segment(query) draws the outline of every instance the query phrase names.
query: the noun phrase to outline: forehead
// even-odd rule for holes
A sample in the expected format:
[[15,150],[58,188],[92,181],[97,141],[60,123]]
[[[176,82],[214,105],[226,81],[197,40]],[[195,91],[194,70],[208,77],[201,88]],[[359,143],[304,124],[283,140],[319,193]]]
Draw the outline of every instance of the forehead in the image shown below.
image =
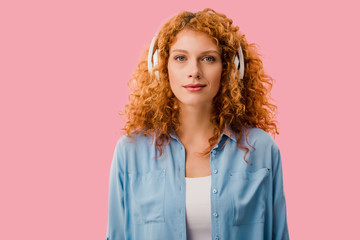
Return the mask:
[[175,50],[177,49],[189,51],[202,51],[215,50],[219,50],[215,42],[215,40],[211,39],[207,34],[202,32],[186,29],[184,29],[177,34],[174,41],[170,46],[170,52]]

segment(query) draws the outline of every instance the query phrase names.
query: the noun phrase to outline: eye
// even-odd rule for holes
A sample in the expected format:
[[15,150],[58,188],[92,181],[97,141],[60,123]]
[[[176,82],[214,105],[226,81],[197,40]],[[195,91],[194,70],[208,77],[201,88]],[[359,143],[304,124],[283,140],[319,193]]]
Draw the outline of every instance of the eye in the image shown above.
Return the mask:
[[204,60],[207,62],[214,62],[216,60],[215,57],[209,56],[208,57],[204,57]]
[[180,61],[180,62],[185,61],[185,57],[183,56],[177,56],[176,55],[175,60]]

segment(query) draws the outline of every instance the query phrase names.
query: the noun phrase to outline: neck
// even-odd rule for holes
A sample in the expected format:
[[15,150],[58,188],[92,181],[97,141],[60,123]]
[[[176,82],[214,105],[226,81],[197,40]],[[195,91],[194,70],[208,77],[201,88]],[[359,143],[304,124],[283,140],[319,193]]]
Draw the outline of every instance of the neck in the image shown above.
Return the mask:
[[180,106],[180,112],[179,116],[180,124],[180,130],[176,133],[182,141],[189,142],[195,141],[204,140],[208,141],[209,138],[213,136],[214,127],[210,120],[212,108],[211,104],[204,106],[194,106],[184,105]]

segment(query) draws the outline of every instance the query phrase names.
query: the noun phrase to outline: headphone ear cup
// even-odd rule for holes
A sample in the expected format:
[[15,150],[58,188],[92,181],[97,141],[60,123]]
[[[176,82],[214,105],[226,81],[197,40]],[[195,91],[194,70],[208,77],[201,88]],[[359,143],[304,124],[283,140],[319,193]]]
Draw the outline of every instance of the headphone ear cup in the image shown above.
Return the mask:
[[245,67],[244,63],[244,59],[242,49],[240,44],[239,49],[237,55],[239,59],[238,58],[239,62],[239,68],[238,66],[239,71],[239,75],[240,79],[243,79],[244,75],[244,71]]
[[239,78],[242,79],[243,79],[244,75],[244,60],[241,46],[240,45],[238,52],[235,54],[234,59],[234,63],[237,69],[238,71],[239,69]]
[[[158,49],[155,50],[155,52],[154,53],[154,48],[156,39],[156,36],[154,36],[151,43],[148,54],[148,71],[150,75],[152,71],[155,66],[158,65],[159,60],[158,53]],[[159,82],[159,71],[155,71],[155,75]]]
[[238,71],[240,67],[240,65],[239,67],[240,61],[238,55],[238,53],[236,53],[234,57],[234,63],[237,69]]
[[153,57],[153,66],[154,68],[157,64],[158,66],[158,49],[154,52]]
[[[159,56],[158,52],[159,52],[157,48],[153,55],[153,67],[157,66],[159,62],[159,58],[158,54]],[[157,70],[156,69],[155,74],[157,78],[158,80],[159,78],[159,71]]]

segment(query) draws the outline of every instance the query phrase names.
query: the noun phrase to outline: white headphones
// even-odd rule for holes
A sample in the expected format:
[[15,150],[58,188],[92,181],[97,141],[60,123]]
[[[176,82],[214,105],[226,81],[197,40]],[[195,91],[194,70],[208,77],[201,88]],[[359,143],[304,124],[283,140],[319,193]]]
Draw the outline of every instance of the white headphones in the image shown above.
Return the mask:
[[[154,51],[154,47],[157,36],[155,35],[152,40],[149,50],[148,55],[148,72],[151,73],[153,68],[158,64],[159,60],[158,53],[158,49],[155,50],[155,53]],[[234,63],[237,68],[239,71],[239,75],[240,79],[243,79],[244,75],[244,59],[242,51],[241,44],[238,51],[234,58]],[[156,74],[157,79],[159,79],[159,72],[157,71],[155,71],[155,76]]]

